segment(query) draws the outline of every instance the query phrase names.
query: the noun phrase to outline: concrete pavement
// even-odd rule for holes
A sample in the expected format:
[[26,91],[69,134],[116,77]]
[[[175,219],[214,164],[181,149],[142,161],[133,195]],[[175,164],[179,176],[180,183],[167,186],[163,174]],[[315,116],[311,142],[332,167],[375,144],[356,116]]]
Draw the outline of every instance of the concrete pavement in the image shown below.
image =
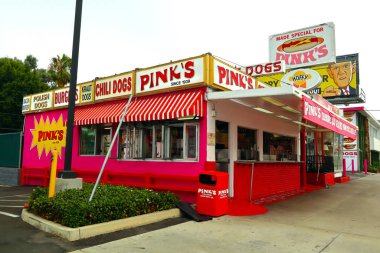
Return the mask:
[[263,215],[244,217],[224,216],[205,222],[197,223],[192,221],[100,245],[76,251],[75,252],[97,253],[102,252],[187,252],[229,252],[322,252],[327,253],[334,252],[343,252],[347,253],[354,252],[380,252],[380,175],[369,175],[343,184],[338,184],[328,189],[324,189],[298,196],[288,200],[267,205],[269,212]]

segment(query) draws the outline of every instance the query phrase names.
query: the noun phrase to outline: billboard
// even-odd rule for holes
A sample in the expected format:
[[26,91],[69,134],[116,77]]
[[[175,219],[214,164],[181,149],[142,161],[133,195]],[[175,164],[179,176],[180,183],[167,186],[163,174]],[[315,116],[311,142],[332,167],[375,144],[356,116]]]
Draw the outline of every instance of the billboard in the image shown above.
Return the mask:
[[270,61],[275,62],[275,61],[284,60],[287,69],[304,67],[309,66],[325,64],[335,62],[336,53],[335,52],[335,24],[330,22],[319,25],[270,36],[269,39],[269,45]]
[[318,86],[313,87],[307,83],[304,84],[302,81],[309,81],[313,80],[312,76],[308,77],[310,73],[304,69],[299,69],[288,72],[284,74],[279,74],[267,76],[261,76],[257,77],[258,80],[267,84],[273,87],[279,87],[285,85],[292,85],[302,89],[309,94],[317,94],[325,98],[339,98],[351,100],[359,95],[359,69],[358,54],[340,56],[336,57],[336,63],[332,63],[327,65],[309,67],[308,69],[318,73],[320,77],[317,78],[320,82]]

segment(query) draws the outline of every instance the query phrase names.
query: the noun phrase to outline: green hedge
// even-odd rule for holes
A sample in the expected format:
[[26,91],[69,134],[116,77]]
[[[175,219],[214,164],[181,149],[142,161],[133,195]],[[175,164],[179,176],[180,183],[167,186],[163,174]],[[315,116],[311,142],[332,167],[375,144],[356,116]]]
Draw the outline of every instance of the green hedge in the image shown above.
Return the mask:
[[88,201],[92,191],[94,184],[83,183],[83,189],[71,189],[60,192],[53,198],[48,198],[48,189],[41,187],[35,188],[29,199],[29,207],[28,211],[46,219],[72,228],[115,220],[168,209],[174,208],[179,199],[175,194],[168,192],[156,192],[151,190],[131,188],[122,186],[103,184],[99,184],[95,194],[90,204]]

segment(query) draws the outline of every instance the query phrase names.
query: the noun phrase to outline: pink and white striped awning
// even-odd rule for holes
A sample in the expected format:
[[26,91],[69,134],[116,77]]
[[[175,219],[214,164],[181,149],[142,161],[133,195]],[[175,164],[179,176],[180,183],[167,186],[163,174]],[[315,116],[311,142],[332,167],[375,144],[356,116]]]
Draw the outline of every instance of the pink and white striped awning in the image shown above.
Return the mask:
[[[125,117],[125,122],[138,121],[145,121],[162,120],[180,118],[192,116],[202,117],[203,115],[204,89],[195,89],[159,94],[133,98],[130,104]],[[127,99],[122,101],[110,102],[81,107],[77,107],[75,110],[74,125],[82,125],[97,124],[119,122],[124,109],[127,103]]]

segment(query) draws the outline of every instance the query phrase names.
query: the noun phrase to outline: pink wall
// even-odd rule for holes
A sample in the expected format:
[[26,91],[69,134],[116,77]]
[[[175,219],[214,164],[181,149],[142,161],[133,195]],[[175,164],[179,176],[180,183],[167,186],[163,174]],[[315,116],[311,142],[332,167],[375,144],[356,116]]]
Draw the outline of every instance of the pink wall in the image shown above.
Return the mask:
[[[199,161],[195,162],[150,161],[122,161],[114,158],[110,158],[106,166],[106,170],[111,171],[134,173],[149,173],[159,175],[163,174],[166,175],[197,176],[200,172],[204,170],[204,165],[206,160],[207,144],[207,121],[205,117],[200,118],[200,129]],[[45,123],[48,116],[49,121],[56,120],[62,115],[64,121],[66,124],[67,116],[67,109],[58,110],[25,115],[25,127],[22,168],[50,168],[51,151],[44,150],[39,158],[37,146],[32,147],[33,140],[32,129],[35,129],[35,118],[39,123],[41,115]],[[73,147],[72,168],[76,170],[100,170],[106,156],[79,156],[79,127],[74,127]],[[63,146],[60,150],[61,155],[58,159],[58,170],[63,169],[64,165],[64,157],[65,151]],[[117,142],[111,152],[111,157],[117,157]],[[207,115],[207,106],[204,102],[204,115]],[[118,124],[114,124],[113,129],[114,133]]]
[[[36,124],[35,126],[35,119],[39,124],[41,121],[41,116],[44,124],[46,124],[47,118],[51,124],[47,124],[51,127],[53,121],[57,121],[61,116],[65,125],[67,118],[67,110],[62,109],[60,110],[50,111],[39,113],[25,115],[24,134],[23,154],[22,161],[22,168],[46,168],[50,167],[51,157],[51,153],[49,149],[46,153],[46,147],[50,141],[45,141],[41,140],[38,145],[33,147],[33,134],[34,130],[40,130]],[[64,156],[65,151],[63,146],[57,151],[62,153],[58,158],[58,168],[63,168]],[[43,151],[39,157],[38,150],[38,146]],[[51,128],[47,130],[55,130]],[[54,129],[60,129],[59,127]]]

